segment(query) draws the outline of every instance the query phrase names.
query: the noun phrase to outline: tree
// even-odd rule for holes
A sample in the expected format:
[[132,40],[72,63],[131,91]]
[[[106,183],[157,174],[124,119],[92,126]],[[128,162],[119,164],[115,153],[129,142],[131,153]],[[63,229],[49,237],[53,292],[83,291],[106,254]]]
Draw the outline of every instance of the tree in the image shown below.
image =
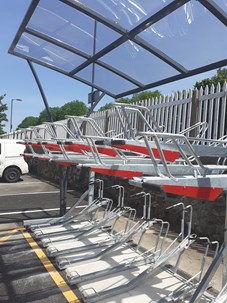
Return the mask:
[[197,83],[193,86],[198,89],[201,87],[204,88],[207,86],[209,86],[209,87],[213,84],[215,87],[219,82],[221,85],[221,86],[223,85],[226,80],[227,82],[227,68],[219,68],[217,70],[217,74],[210,78],[206,78],[200,82],[195,82]]
[[18,128],[29,128],[27,127],[38,125],[39,119],[37,117],[29,116],[25,118],[18,126]]
[[[53,120],[54,121],[58,121],[60,116],[60,108],[58,107],[51,107],[50,110]],[[48,119],[47,110],[45,109],[41,112],[40,113],[38,119],[38,124],[41,124],[48,121]]]
[[106,103],[104,106],[100,107],[98,111],[103,111],[108,110],[112,108],[112,104],[114,103]]
[[[86,114],[88,110],[87,106],[81,101],[75,100],[77,101],[72,101],[65,104],[61,107],[51,107],[50,110],[52,117],[53,121],[55,121],[64,120],[66,115],[70,115],[79,116],[86,115]],[[41,123],[47,122],[47,112],[45,108],[40,114],[38,118],[38,124],[43,124]]]
[[116,102],[119,103],[123,103],[128,104],[132,103],[132,99],[130,98],[119,98],[121,99],[117,99]]
[[[107,110],[112,108],[112,104],[114,103],[106,103],[104,106],[100,107],[98,111],[102,111]],[[116,102],[119,103],[125,103],[129,104],[131,103],[131,99],[129,98],[119,98],[121,99],[117,99]]]
[[87,114],[88,109],[84,102],[78,100],[74,100],[74,101],[69,102],[63,105],[60,109],[60,113],[59,120],[61,120],[65,119],[66,114],[67,115],[82,116]]
[[161,93],[157,90],[153,91],[144,91],[133,95],[133,96],[130,103],[134,103],[139,102],[145,100],[152,99],[158,97],[162,96],[161,95]]
[[[52,116],[53,121],[55,121],[64,120],[66,115],[72,115],[79,116],[86,115],[86,114],[88,110],[87,106],[81,101],[77,100],[73,101],[72,101],[65,104],[61,107],[50,107],[50,111]],[[48,117],[46,108],[44,110],[40,112],[39,117],[30,116],[25,118],[18,126],[18,128],[26,128],[30,126],[33,126],[43,124],[43,123],[48,121]]]
[[[132,98],[121,98],[116,100],[117,103],[123,103],[127,104],[138,103],[141,101],[154,98],[161,96],[161,93],[157,90],[153,91],[145,91],[135,94],[134,94]],[[100,107],[99,111],[107,110],[112,108],[112,103],[108,103],[101,107]]]
[[0,135],[4,134],[5,132],[3,131],[3,127],[6,125],[3,123],[8,121],[8,120],[5,112],[8,108],[6,104],[2,104],[2,101],[6,95],[6,94],[2,95],[0,97]]

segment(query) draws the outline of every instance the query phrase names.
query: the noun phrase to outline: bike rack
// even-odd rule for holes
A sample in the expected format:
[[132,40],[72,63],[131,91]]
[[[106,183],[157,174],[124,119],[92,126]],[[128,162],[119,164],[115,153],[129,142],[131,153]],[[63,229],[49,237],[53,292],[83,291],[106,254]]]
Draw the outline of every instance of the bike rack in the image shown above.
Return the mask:
[[[107,268],[90,272],[83,275],[82,276],[78,274],[77,269],[81,266],[85,268],[86,262],[85,264],[81,262],[75,266],[68,266],[66,270],[66,275],[68,280],[70,284],[74,284],[79,282],[92,280],[95,276],[95,278],[107,276],[111,274],[121,272],[140,265],[146,264],[148,259],[156,255],[160,255],[169,230],[169,223],[155,218],[151,219],[150,216],[150,210],[151,204],[150,195],[143,192],[137,195],[145,197],[144,202],[143,215],[141,219],[133,226],[129,230],[129,232],[126,237],[127,241],[121,241],[121,249],[116,250],[116,247],[111,247],[107,252],[109,253],[102,254],[101,258],[99,258],[98,264],[103,262],[108,264],[108,259],[112,259],[112,256],[118,255],[127,252],[126,257],[121,261],[119,265],[111,266],[111,261]],[[160,226],[159,232],[154,242],[154,245],[150,249],[145,252],[143,247],[141,247],[142,240],[145,236],[148,231],[154,228],[158,223]],[[132,240],[136,235],[137,237],[135,241],[132,246],[130,244]],[[88,262],[97,263],[97,259],[93,259]],[[132,258],[132,251],[134,256]],[[89,271],[89,268],[86,269]]]
[[[209,286],[209,284],[222,261],[226,258],[227,254],[227,248],[226,243],[223,243],[223,244],[218,252],[214,258],[214,259],[210,266],[204,275],[204,276],[193,294],[189,302],[190,303],[199,303],[206,290]],[[223,281],[223,286],[221,291],[217,297],[212,301],[210,302],[214,303],[213,302],[217,303],[226,302],[227,297],[226,288],[226,281]]]
[[[91,260],[99,260],[103,255],[107,255],[112,249],[119,247],[122,243],[127,242],[133,229],[135,224],[133,224],[135,217],[136,213],[135,209],[130,207],[126,207],[122,204],[123,202],[122,194],[124,193],[121,186],[113,186],[119,190],[120,199],[118,197],[118,204],[116,208],[111,211],[109,215],[106,216],[105,220],[103,220],[98,224],[91,230],[82,234],[75,239],[79,240],[85,236],[91,235],[91,232],[93,232],[103,228],[107,223],[109,227],[111,221],[113,222],[110,235],[114,241],[114,243],[105,248],[99,252],[92,255],[87,256],[83,257],[78,256],[76,253],[71,254],[57,257],[56,262],[59,268],[62,269],[71,264],[84,262],[87,263]],[[118,222],[124,215],[125,225],[123,230],[116,232],[118,233],[113,232]],[[106,240],[109,241],[109,238]]]
[[[172,292],[170,294],[159,301],[156,303],[178,302],[176,301],[185,300],[191,298],[193,294],[199,285],[200,285],[204,271],[204,268],[208,253],[211,246],[215,246],[214,254],[213,258],[215,258],[218,252],[219,247],[219,243],[216,241],[211,242],[207,237],[199,237],[198,239],[205,242],[206,243],[199,270],[191,277],[185,280],[183,284]],[[176,276],[177,270],[179,266],[179,261],[177,265],[173,272],[174,276]]]
[[[112,218],[112,223],[108,217],[107,227],[105,221],[96,222],[98,223],[93,230],[92,234],[89,230],[89,233],[83,233],[76,236],[74,241],[70,241],[70,243],[64,241],[60,241],[47,246],[47,254],[52,256],[57,255],[67,254],[72,252],[74,253],[78,252],[78,247],[79,240],[84,241],[84,237],[86,234],[86,240],[88,240],[90,236],[96,236],[96,231],[104,231],[104,232],[108,231],[108,234],[105,233],[103,238],[98,243],[96,240],[92,240],[93,244],[89,245],[89,249],[98,248],[109,245],[116,242],[121,238],[126,235],[131,228],[132,223],[134,222],[136,213],[134,209],[129,208],[126,210],[123,205],[122,191],[123,187],[120,187],[119,195],[119,199],[117,209],[114,209],[114,212],[116,212],[120,209],[125,211],[124,215],[127,215],[127,218],[125,218],[124,222],[125,227],[120,230],[121,231],[116,232],[116,228],[118,221],[122,218],[120,213]],[[109,210],[109,214],[105,214],[102,218],[107,218],[110,213],[113,214],[113,212]],[[119,188],[119,186],[113,186],[113,188]],[[87,245],[84,249],[88,249]]]
[[[103,300],[110,297],[119,295],[126,292],[131,290],[135,287],[141,284],[144,279],[153,278],[168,261],[175,256],[178,256],[177,261],[177,266],[179,265],[179,261],[182,255],[182,252],[186,250],[191,244],[195,242],[197,238],[195,235],[191,235],[190,227],[191,225],[191,217],[192,219],[191,211],[192,211],[191,207],[183,207],[181,202],[174,207],[181,206],[183,209],[183,213],[189,210],[190,212],[188,224],[189,226],[188,230],[188,234],[182,239],[184,232],[181,227],[181,233],[170,243],[167,248],[163,250],[161,254],[157,256],[151,255],[153,256],[146,255],[146,264],[145,269],[143,266],[141,272],[137,276],[132,278],[128,283],[120,285],[116,287],[109,288],[105,285],[103,280],[99,281],[104,284],[102,291],[98,291],[92,294],[88,295],[84,297],[85,302],[97,302],[97,300]],[[128,270],[132,264],[137,265],[137,266],[141,265],[141,258],[139,261],[136,257],[134,260],[130,261],[128,265]],[[82,289],[83,293],[85,293],[85,285]],[[93,279],[91,283],[96,283]],[[181,239],[180,243],[178,244],[179,239]],[[81,289],[80,283],[78,288]],[[184,214],[183,216],[184,220],[185,218]]]
[[[60,123],[46,123],[42,130],[37,127],[27,130],[25,142],[30,148],[33,157],[56,162],[58,164],[90,167],[92,173],[98,172],[129,177],[129,184],[145,189],[161,192],[174,193],[210,200],[214,200],[227,189],[227,176],[223,173],[227,170],[226,159],[226,137],[218,140],[208,140],[204,138],[207,125],[202,122],[185,130],[179,134],[170,134],[162,132],[162,128],[154,123],[153,117],[149,117],[155,127],[155,132],[144,119],[147,114],[144,107],[138,106],[121,105],[117,104],[116,111],[122,124],[124,137],[119,140],[120,135],[108,138],[91,119],[68,116],[68,121],[71,127]],[[172,256],[179,256],[173,274],[177,272],[182,254],[196,239],[189,234],[185,237],[182,232],[182,239],[177,247],[161,253],[157,259],[147,258],[150,263],[149,267],[140,273],[138,277],[134,278],[125,286],[121,286],[95,294],[91,294],[86,300],[93,302],[109,295],[114,295],[131,289],[145,278],[151,276],[162,268]],[[165,298],[168,300],[175,300],[175,298],[185,297],[189,291],[192,295],[191,303],[198,302],[205,293],[210,276],[201,279],[203,270],[202,264],[198,273]],[[104,256],[108,256],[114,249],[127,242],[132,232],[130,228],[130,234],[126,232],[118,242],[111,242],[111,246],[92,256],[84,257],[65,255],[59,255],[56,260],[59,268],[64,268],[73,263],[78,265],[87,262],[92,262],[99,260]],[[95,224],[86,230],[80,232],[76,235],[69,231],[69,238],[60,235],[42,239],[43,245],[64,240],[79,239],[89,235],[106,225],[117,216],[121,216],[133,210],[124,208],[111,211],[100,221],[94,220]],[[131,126],[127,112],[132,111],[142,119],[146,131],[138,131]],[[81,130],[81,123],[88,123],[93,129],[95,135],[85,136]],[[56,226],[60,223],[64,227],[60,218],[56,218],[56,221],[40,220],[37,225],[44,223],[49,226],[41,228],[52,230],[51,224]],[[214,299],[215,303],[226,298],[226,290],[224,285],[221,294]],[[217,164],[204,164],[203,160],[206,156],[216,160]],[[67,138],[60,138],[57,131],[60,127],[64,129]],[[195,137],[189,137],[191,131],[198,127],[200,134]],[[40,147],[41,154],[37,153],[34,147]],[[29,138],[29,132],[34,132],[34,138]],[[206,239],[208,246],[215,244]],[[79,148],[77,144],[84,144],[84,148]],[[66,227],[70,220],[66,217]],[[220,255],[225,259],[226,253]],[[144,222],[143,228],[148,228]],[[42,138],[41,132],[45,133]],[[45,142],[44,136],[48,137]],[[196,277],[196,282],[192,281]],[[206,255],[205,251],[204,260]]]

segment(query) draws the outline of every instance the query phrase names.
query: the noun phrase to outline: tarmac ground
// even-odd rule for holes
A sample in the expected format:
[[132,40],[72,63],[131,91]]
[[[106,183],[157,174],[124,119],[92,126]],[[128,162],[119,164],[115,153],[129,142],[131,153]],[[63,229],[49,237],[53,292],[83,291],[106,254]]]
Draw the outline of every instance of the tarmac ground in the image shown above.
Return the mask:
[[[10,184],[0,181],[0,303],[24,303],[28,302],[51,303],[80,302],[77,296],[77,290],[68,285],[65,280],[63,274],[58,272],[51,260],[47,258],[44,251],[40,248],[39,244],[33,239],[23,226],[23,220],[35,218],[42,218],[59,216],[59,206],[60,196],[58,187],[45,181],[43,181],[29,175],[24,175],[19,182]],[[67,193],[67,207],[71,206],[75,203],[77,196],[72,190]]]

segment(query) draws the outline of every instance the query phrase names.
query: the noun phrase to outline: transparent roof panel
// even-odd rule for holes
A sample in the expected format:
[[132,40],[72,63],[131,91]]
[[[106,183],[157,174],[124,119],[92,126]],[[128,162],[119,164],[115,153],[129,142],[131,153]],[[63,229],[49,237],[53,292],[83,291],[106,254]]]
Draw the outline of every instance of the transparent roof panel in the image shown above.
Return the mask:
[[[133,84],[112,72],[108,70],[107,70],[100,66],[96,64],[94,66],[95,78],[95,82],[98,87],[102,87],[106,92],[111,92],[115,95],[119,94],[123,89],[130,90],[135,89],[138,87],[137,86]],[[92,81],[92,70],[93,66],[88,66],[88,67],[84,69],[75,76],[77,76],[82,79],[91,83]]]
[[[164,77],[170,77],[179,74],[179,72],[168,64],[163,61],[135,43],[131,41],[128,41],[114,49],[106,55],[101,58],[101,61],[113,66],[120,71],[123,72],[127,69],[127,74],[131,77],[142,83],[147,84],[151,82],[155,82],[160,80]],[[145,65],[140,63],[144,61]],[[144,71],[146,65],[146,73]]]
[[227,1],[225,0],[213,0],[215,4],[219,7],[226,13],[227,13]]
[[69,72],[79,64],[83,63],[85,61],[84,58],[80,57],[53,44],[46,42],[46,41],[26,33],[24,33],[18,42],[16,47],[16,51],[21,54],[34,59],[38,60],[43,63],[62,69],[64,71]]
[[110,44],[111,43],[112,43],[118,39],[120,38],[120,34],[119,34],[116,32],[105,26],[103,26],[99,23],[97,23],[96,27],[96,31],[95,48],[94,53],[96,53],[100,51]]
[[[167,16],[167,17],[154,24],[138,35],[140,37],[162,51],[167,53],[173,59],[177,61],[189,70],[197,68],[203,65],[207,65],[226,58],[226,51],[227,39],[226,26],[218,20],[204,7],[197,1],[191,1],[186,4]],[[210,24],[215,24],[215,27],[210,26]]]
[[227,66],[227,16],[227,0],[98,0],[31,0],[31,4],[13,41],[9,51],[12,54],[63,73],[73,78],[86,83],[116,98],[122,97],[191,76],[221,67]]
[[[28,28],[32,29],[49,36],[75,48],[89,55],[93,54],[93,50],[95,26],[95,20],[82,13],[72,9],[66,4],[56,1],[47,1],[42,0],[37,7],[28,24]],[[102,24],[98,24],[96,27],[96,37],[95,41],[96,45],[96,49],[101,49],[119,37],[117,33]]]
[[148,17],[156,13],[160,10],[165,7],[170,3],[175,0],[151,0],[153,1],[145,0],[136,1],[134,0],[121,0],[117,1],[111,0],[100,0],[96,1],[92,0],[74,0],[75,6],[80,4],[85,6],[88,8],[93,10],[101,15],[117,24],[126,29],[129,30],[136,26]]

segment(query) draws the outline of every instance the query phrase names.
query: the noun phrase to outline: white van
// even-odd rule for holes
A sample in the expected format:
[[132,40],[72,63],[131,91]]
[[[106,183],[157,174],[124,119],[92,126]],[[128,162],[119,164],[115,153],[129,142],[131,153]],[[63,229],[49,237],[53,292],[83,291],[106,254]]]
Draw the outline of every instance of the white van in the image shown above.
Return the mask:
[[19,140],[11,139],[0,139],[0,178],[3,178],[5,182],[12,183],[17,182],[20,178],[22,174],[24,174],[28,173],[28,166],[24,159],[22,155],[20,155],[24,153],[25,147],[23,144],[18,144]]

